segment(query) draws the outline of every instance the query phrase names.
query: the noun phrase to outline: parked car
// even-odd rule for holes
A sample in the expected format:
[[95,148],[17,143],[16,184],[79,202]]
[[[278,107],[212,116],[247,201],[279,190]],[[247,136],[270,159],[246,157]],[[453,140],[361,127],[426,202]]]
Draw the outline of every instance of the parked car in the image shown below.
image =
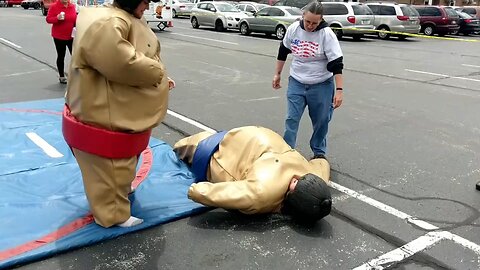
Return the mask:
[[238,29],[240,20],[249,16],[242,12],[230,3],[222,2],[211,2],[200,2],[196,4],[193,8],[190,16],[190,20],[193,28],[198,28],[201,26],[209,26],[214,27],[216,31],[223,31],[226,29]]
[[13,7],[15,5],[21,5],[21,4],[23,0],[6,0],[4,5],[6,5],[8,7]]
[[171,4],[172,11],[172,15],[175,19],[178,16],[189,16],[191,12],[191,10],[195,4],[188,0],[172,0],[172,6]]
[[243,35],[247,35],[253,32],[264,33],[268,35],[275,34],[278,40],[282,40],[284,36],[287,29],[289,25],[297,20],[300,20],[303,12],[298,8],[293,7],[277,6],[268,6],[258,11],[253,17],[244,18],[240,22],[240,33]]
[[359,40],[363,37],[365,32],[361,30],[374,30],[374,17],[372,12],[369,7],[364,4],[356,2],[322,2],[323,8],[323,17],[335,33],[340,40],[344,36],[352,36],[355,40]]
[[480,20],[474,17],[473,17],[466,13],[458,11],[456,11],[460,18],[458,23],[459,27],[457,34],[461,34],[468,35],[474,33],[480,32]]
[[261,0],[257,3],[269,5],[273,5],[279,0]]
[[444,36],[444,35],[457,32],[459,28],[458,22],[459,18],[458,14],[453,9],[449,7],[439,6],[414,6],[420,15],[421,32],[428,36],[433,36],[431,35],[437,34],[440,36]]
[[21,6],[25,9],[33,8],[34,9],[40,9],[41,5],[41,0],[24,0],[23,2],[22,0]]
[[459,11],[464,12],[478,19],[480,19],[480,6],[462,6],[464,7],[460,7],[454,8]]
[[408,36],[400,33],[418,34],[420,30],[420,25],[419,14],[411,5],[383,2],[374,3],[368,2],[366,4],[372,11],[374,15],[374,25],[376,30],[397,32],[399,34],[392,34],[384,32],[377,32],[379,38],[384,39],[388,39],[391,35],[396,36],[400,39],[404,39]]
[[236,6],[239,10],[247,14],[248,15],[252,16],[256,13],[261,9],[265,7],[268,7],[269,5],[257,3],[255,2],[239,2]]
[[[303,8],[313,0],[279,0],[272,5],[275,6],[289,6],[296,7],[301,9]],[[323,2],[322,3],[323,5]]]

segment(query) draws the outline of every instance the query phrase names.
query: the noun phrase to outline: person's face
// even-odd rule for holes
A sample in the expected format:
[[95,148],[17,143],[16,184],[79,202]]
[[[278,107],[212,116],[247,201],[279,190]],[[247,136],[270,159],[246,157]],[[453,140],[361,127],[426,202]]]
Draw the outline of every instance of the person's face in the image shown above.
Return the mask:
[[312,32],[316,29],[322,20],[322,15],[314,14],[308,11],[306,11],[305,13],[304,11],[303,17],[304,27],[307,32]]
[[61,0],[61,3],[65,5],[69,3],[69,0]]
[[133,14],[135,17],[140,19],[144,15],[144,11],[149,9],[149,0],[142,0],[135,10],[134,10]]

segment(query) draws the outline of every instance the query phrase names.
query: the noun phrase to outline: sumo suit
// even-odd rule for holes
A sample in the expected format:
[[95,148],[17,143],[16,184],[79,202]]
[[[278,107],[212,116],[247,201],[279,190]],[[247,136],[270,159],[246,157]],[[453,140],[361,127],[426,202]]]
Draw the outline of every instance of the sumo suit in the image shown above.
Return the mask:
[[[290,147],[279,134],[266,128],[255,126],[247,126],[233,129],[227,132],[213,134],[209,132],[203,132],[180,140],[173,147],[178,157],[190,165],[198,180],[208,180],[192,184],[188,191],[188,197],[192,200],[207,206],[238,210],[245,214],[250,214],[280,212],[284,198],[288,190],[292,177],[296,176],[300,177],[311,172],[318,176],[328,183],[330,175],[330,167],[327,159],[315,159],[308,161],[298,152]],[[207,152],[199,148],[206,144]],[[205,166],[195,167],[204,161]],[[209,138],[213,141],[205,143]]]
[[77,28],[70,68],[63,121],[63,136],[71,148],[81,169],[85,191],[95,222],[104,227],[109,227],[123,222],[131,216],[128,195],[131,190],[131,184],[135,177],[138,157],[148,145],[151,129],[158,125],[164,118],[167,108],[169,87],[165,67],[160,58],[160,45],[158,39],[143,19],[138,19],[124,10],[112,7],[84,8],[77,18]]

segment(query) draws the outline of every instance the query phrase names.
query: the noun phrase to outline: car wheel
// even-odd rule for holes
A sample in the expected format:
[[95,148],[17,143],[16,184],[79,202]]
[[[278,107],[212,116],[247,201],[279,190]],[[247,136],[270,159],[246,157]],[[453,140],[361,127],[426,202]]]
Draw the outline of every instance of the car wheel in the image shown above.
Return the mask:
[[220,20],[216,20],[215,25],[215,30],[219,32],[221,32],[225,30],[224,25],[223,27],[223,22]]
[[425,26],[425,27],[423,31],[424,34],[428,36],[432,36],[433,35],[435,31],[433,26],[429,25]]
[[200,26],[196,17],[192,17],[191,22],[193,28],[198,29],[199,27]]
[[45,16],[47,15],[48,11],[43,5],[41,9],[42,9],[42,15]]
[[30,8],[28,6],[24,6],[22,7],[26,10]]
[[172,9],[172,16],[173,18],[177,18],[177,14],[175,13],[177,13],[175,9]]
[[[389,39],[390,35],[389,33],[382,32],[378,32],[378,37],[385,40],[388,39]],[[377,30],[382,31],[387,31],[391,30],[389,28],[385,26],[382,26],[377,29]]]
[[240,33],[243,35],[248,35],[250,34],[250,30],[247,23],[245,22],[243,22],[240,26]]
[[39,9],[40,8],[40,4],[38,3],[34,3],[33,8],[35,9]]
[[332,29],[336,36],[338,40],[342,39],[343,35],[343,32],[340,26],[338,25],[331,25]]
[[277,39],[282,40],[284,37],[286,30],[284,26],[280,25],[276,28],[275,32]]

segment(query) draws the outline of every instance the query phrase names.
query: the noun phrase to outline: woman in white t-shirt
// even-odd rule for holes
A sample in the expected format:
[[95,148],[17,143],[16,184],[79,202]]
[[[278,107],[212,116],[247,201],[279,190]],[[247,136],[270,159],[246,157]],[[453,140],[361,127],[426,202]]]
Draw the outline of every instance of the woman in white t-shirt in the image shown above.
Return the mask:
[[295,148],[297,133],[302,114],[307,106],[314,130],[310,140],[310,146],[313,152],[313,158],[325,158],[326,150],[326,136],[328,132],[328,125],[333,113],[333,109],[337,108],[342,104],[343,96],[343,80],[342,76],[343,64],[343,54],[336,36],[323,19],[323,5],[315,0],[305,7],[302,20],[295,22],[288,27],[285,36],[280,45],[272,86],[275,90],[280,88],[281,74],[288,54],[292,54],[293,58],[290,68],[290,73],[287,94],[287,114],[285,125],[284,139],[291,147]]

